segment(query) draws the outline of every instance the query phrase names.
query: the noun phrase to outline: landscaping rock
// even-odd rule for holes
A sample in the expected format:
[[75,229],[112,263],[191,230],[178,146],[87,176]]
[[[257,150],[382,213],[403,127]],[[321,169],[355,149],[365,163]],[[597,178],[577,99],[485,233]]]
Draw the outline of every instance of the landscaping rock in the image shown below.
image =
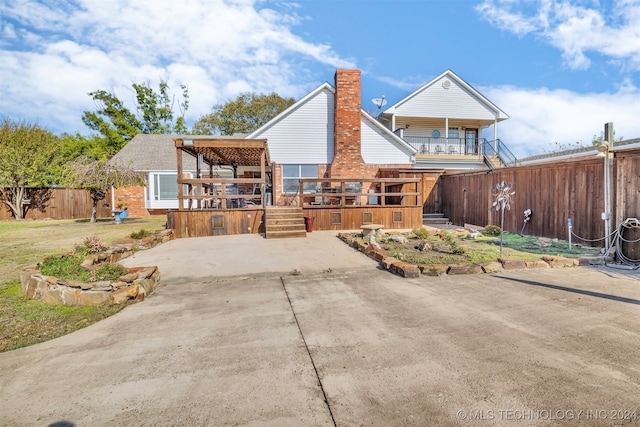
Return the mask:
[[124,282],[131,282],[139,277],[137,272],[133,272],[128,274],[127,274],[120,277],[119,280],[119,281]]
[[400,262],[397,258],[393,257],[385,257],[381,262],[384,267],[386,270],[390,270],[391,266],[394,262]]
[[578,264],[577,263],[576,260],[562,257],[554,257],[546,256],[542,259],[552,268],[557,268],[572,267]]
[[79,295],[77,300],[77,304],[82,306],[91,305],[93,306],[105,304],[109,300],[110,292],[92,291],[94,292],[83,292]]
[[428,251],[433,249],[433,245],[429,242],[427,240],[423,240],[415,246],[415,250],[416,249],[422,252],[424,251]]
[[365,249],[365,254],[379,262],[383,260],[386,256],[380,247],[372,244],[371,244]]
[[390,271],[403,277],[408,278],[414,278],[420,276],[420,270],[416,265],[405,262],[400,261],[391,264]]
[[490,263],[482,264],[481,266],[484,273],[497,273],[502,271],[502,264],[498,262],[488,262]]
[[385,240],[390,241],[396,242],[400,244],[406,244],[408,240],[407,239],[406,237],[400,234],[391,234],[386,237]]
[[442,242],[438,242],[433,244],[433,250],[441,253],[450,254],[454,254],[454,250],[453,249],[448,243]]
[[483,273],[482,266],[474,264],[467,265],[451,265],[447,273],[449,275],[459,275],[474,274],[478,274]]
[[81,267],[86,269],[89,270],[93,265],[99,261],[98,255],[96,254],[91,254],[86,256],[81,264]]
[[542,260],[528,260],[530,261],[525,261],[525,264],[526,268],[530,269],[543,268],[549,268],[549,264],[546,262]]
[[525,261],[521,260],[503,259],[498,260],[500,261],[504,270],[516,270],[525,269],[526,265]]
[[136,284],[114,291],[109,298],[109,303],[115,305],[121,304],[129,299],[133,299],[136,298],[139,292],[139,286]]
[[359,228],[362,230],[362,237],[365,238],[372,234],[376,236],[380,236],[382,234],[383,226],[384,225],[378,224],[365,224],[367,225],[363,225]]
[[419,268],[422,274],[428,276],[440,276],[446,274],[449,269],[449,266],[445,264],[431,264],[427,265],[420,265]]

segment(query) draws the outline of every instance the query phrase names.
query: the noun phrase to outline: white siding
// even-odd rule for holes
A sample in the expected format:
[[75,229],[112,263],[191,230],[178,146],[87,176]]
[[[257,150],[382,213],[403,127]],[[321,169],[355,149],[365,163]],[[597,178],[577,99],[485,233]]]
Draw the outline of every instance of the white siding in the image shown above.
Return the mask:
[[[444,76],[396,108],[395,114],[399,116],[416,117],[429,117],[469,119],[492,120],[496,118],[497,113],[491,109],[483,102],[462,86],[454,79]],[[441,83],[447,79],[450,83],[450,87],[446,90]]]
[[370,121],[363,119],[361,122],[361,146],[362,156],[366,164],[407,164],[411,163],[411,153],[407,148],[403,147],[386,134],[379,128],[374,126]]
[[324,89],[272,125],[257,133],[252,135],[253,138],[266,138],[267,140],[270,157],[273,162],[281,164],[329,164],[333,158],[334,144],[334,95],[330,90]]

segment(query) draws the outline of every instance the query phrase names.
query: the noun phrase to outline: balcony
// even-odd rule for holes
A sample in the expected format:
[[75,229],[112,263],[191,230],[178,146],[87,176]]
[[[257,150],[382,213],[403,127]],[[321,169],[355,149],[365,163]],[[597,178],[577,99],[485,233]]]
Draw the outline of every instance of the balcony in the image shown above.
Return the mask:
[[459,156],[470,156],[482,158],[482,147],[486,141],[484,138],[456,138],[408,136],[404,136],[404,140],[410,145],[417,150],[417,155],[436,155]]

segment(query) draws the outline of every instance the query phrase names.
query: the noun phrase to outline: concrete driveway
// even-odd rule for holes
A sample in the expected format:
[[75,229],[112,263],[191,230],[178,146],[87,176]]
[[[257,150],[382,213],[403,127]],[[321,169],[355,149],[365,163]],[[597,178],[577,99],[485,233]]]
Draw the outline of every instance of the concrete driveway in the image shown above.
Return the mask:
[[357,426],[468,425],[640,425],[640,282],[638,274],[588,268],[518,271],[487,275],[403,279],[376,268],[376,263],[340,242],[332,232],[313,232],[305,239],[264,240],[257,236],[230,236],[177,240],[137,254],[126,263],[160,266],[163,285],[149,298],[104,321],[55,340],[0,355],[0,425],[118,426],[145,425]]

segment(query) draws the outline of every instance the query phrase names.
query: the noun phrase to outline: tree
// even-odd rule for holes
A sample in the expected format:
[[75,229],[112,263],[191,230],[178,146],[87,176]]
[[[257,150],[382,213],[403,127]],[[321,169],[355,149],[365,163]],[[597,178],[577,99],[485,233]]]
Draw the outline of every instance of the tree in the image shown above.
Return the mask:
[[174,121],[174,113],[173,109],[175,97],[169,95],[169,87],[166,82],[161,81],[158,92],[154,91],[148,82],[140,84],[133,83],[132,87],[135,93],[136,105],[136,113],[131,112],[114,93],[102,90],[89,93],[98,107],[96,112],[85,111],[81,119],[85,125],[102,136],[105,147],[105,151],[112,155],[119,151],[130,140],[139,133],[154,134],[177,133],[181,134],[187,132],[184,116],[189,106],[187,85],[181,85],[182,93],[182,100],[178,105],[180,114]]
[[250,93],[242,93],[236,100],[223,104],[217,104],[213,106],[213,112],[200,117],[195,123],[192,130],[194,134],[225,135],[232,135],[236,133],[250,133],[266,123],[295,102],[293,98],[284,99],[274,92],[269,95]]
[[10,209],[17,220],[24,219],[26,213],[31,206],[31,196],[36,196],[36,190],[40,187],[49,187],[54,181],[55,177],[54,168],[59,159],[60,147],[60,140],[49,131],[37,125],[24,122],[18,123],[5,118],[0,129],[0,201]]
[[100,160],[94,160],[85,156],[81,156],[66,165],[64,174],[65,182],[69,187],[83,189],[89,191],[92,202],[92,212],[90,222],[96,222],[97,208],[99,201],[105,198],[106,194],[112,186],[115,188],[128,186],[141,185],[145,185],[144,174],[137,172],[131,168],[123,165],[110,162],[104,159]]

